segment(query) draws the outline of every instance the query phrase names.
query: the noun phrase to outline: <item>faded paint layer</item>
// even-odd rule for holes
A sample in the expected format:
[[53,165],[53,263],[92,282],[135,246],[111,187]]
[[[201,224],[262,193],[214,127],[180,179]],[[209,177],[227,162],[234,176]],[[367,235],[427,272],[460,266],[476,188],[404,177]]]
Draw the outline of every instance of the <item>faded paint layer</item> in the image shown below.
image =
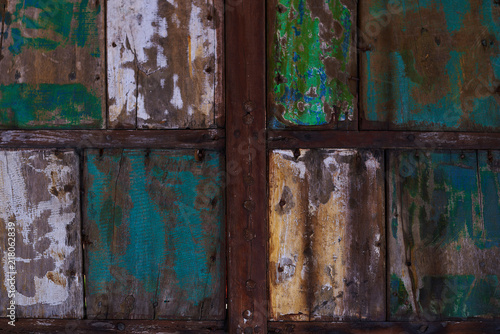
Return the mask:
[[362,129],[424,130],[496,131],[500,128],[500,24],[500,5],[495,1],[471,0],[404,0],[398,1],[370,0],[362,6],[360,35],[363,50],[368,50],[363,56],[361,102],[363,113]]
[[390,187],[389,200],[391,210],[389,246],[390,278],[389,286],[390,320],[414,320],[421,319],[431,321],[457,318],[498,317],[500,301],[499,277],[500,271],[500,252],[499,215],[495,214],[500,210],[499,191],[498,153],[469,151],[465,152],[450,151],[442,152],[403,151],[390,153]]
[[357,111],[357,67],[355,43],[356,39],[356,1],[330,0],[275,0],[269,2],[268,11],[270,15],[269,30],[268,83],[270,92],[270,112],[269,117],[270,127],[277,128],[300,126],[322,126],[330,128],[350,128]]
[[207,151],[201,161],[195,160],[195,151],[129,150],[90,150],[85,155],[85,184],[87,191],[84,204],[84,233],[89,243],[86,248],[87,302],[87,315],[91,319],[222,319],[224,312],[224,210],[222,158],[219,152]]
[[221,52],[223,20],[222,22],[221,0],[174,0],[170,1],[148,0],[144,1],[128,0],[110,0],[108,4],[109,19],[107,24],[108,44],[109,124],[114,128],[207,128],[215,126],[217,108],[222,108],[222,56]]
[[16,288],[15,297],[17,318],[83,318],[83,293],[82,260],[80,233],[79,175],[78,156],[72,151],[34,150],[23,150],[11,151],[1,150],[0,156],[0,316],[5,317],[9,300],[7,292],[11,286],[7,280],[12,277],[8,255],[8,222],[15,223],[15,276]]
[[46,0],[23,0],[8,1],[5,12],[1,11],[4,30],[0,54],[0,128],[100,128],[104,126],[104,108],[103,97],[104,93],[103,66],[100,53],[103,48],[102,37],[98,35],[102,28],[103,14],[99,2],[91,0],[66,0],[62,1]]
[[270,223],[269,258],[270,316],[271,320],[318,321],[370,320],[377,321],[385,319],[385,251],[384,206],[379,204],[384,202],[383,156],[380,151],[373,152],[349,150],[301,150],[296,152],[286,151],[273,151],[270,156],[269,177],[270,200],[269,205]]

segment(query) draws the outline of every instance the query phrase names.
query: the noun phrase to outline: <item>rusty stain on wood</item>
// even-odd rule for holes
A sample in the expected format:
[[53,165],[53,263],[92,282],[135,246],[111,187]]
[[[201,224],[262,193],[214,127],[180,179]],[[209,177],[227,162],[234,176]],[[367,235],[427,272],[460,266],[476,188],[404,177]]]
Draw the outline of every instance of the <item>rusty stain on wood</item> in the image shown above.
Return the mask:
[[0,65],[0,128],[102,128],[104,124],[105,105],[104,100],[104,67],[101,53],[104,49],[104,37],[101,33],[103,25],[103,11],[98,2],[86,0],[67,0],[61,1],[51,0],[39,1],[35,0],[27,1],[13,0],[6,2],[5,10],[0,11],[3,29]]
[[384,201],[384,160],[381,151],[331,150],[317,150],[274,151],[270,154],[269,177],[270,200],[269,273],[270,299],[270,318],[275,320],[313,321],[385,320],[385,256]]
[[112,128],[207,128],[222,125],[221,114],[223,106],[222,83],[222,68],[223,60],[222,49],[223,13],[221,0],[174,0],[170,1],[148,0],[144,2],[113,0],[108,2],[108,13],[109,17],[107,27],[108,43],[109,123]]
[[16,309],[16,316],[20,318],[83,318],[83,295],[82,256],[80,238],[79,170],[78,158],[74,151],[34,150],[0,150],[0,157],[0,291],[0,316],[6,316],[9,300],[7,292],[10,286],[7,281],[11,276],[9,267],[7,247],[7,224],[12,221],[15,225],[15,259],[17,275],[15,275],[16,291],[15,297]]
[[354,121],[357,116],[357,65],[356,38],[357,6],[355,1],[334,0],[330,1],[320,0],[274,0],[268,2],[268,34],[269,44],[268,51],[269,123],[271,128],[306,126],[349,129],[356,125]]
[[388,197],[390,209],[389,226],[389,290],[390,318],[396,320],[420,320],[433,321],[481,317],[499,317],[500,293],[499,287],[500,261],[500,227],[499,223],[500,199],[500,157],[499,152],[475,151],[393,151],[389,155],[390,188]]
[[224,241],[224,199],[222,188],[224,174],[222,168],[224,162],[221,154],[215,151],[204,151],[203,159],[196,159],[194,150],[106,150],[87,150],[85,156],[84,180],[86,192],[84,207],[84,233],[89,242],[85,252],[87,280],[86,292],[87,314],[90,319],[167,319],[218,320],[224,318],[224,274],[225,270]]
[[408,0],[389,1],[385,0],[369,0],[360,7],[361,26],[360,35],[362,43],[366,49],[362,56],[361,105],[363,112],[362,129],[381,129],[433,131],[439,130],[454,131],[498,131],[500,127],[500,96],[497,91],[500,86],[500,27],[498,23],[500,16],[500,6],[491,0],[428,0],[424,1]]

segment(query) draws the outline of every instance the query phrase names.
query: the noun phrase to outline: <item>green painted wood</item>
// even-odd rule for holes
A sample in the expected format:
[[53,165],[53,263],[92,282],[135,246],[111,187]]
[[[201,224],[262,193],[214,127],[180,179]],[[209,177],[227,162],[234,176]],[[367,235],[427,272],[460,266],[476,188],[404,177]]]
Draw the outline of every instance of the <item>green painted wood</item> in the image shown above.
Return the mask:
[[362,116],[361,129],[383,129],[441,131],[500,131],[500,2],[490,0],[366,0],[360,10],[360,35],[362,55],[361,102]]
[[500,208],[499,195],[498,153],[489,161],[487,152],[463,151],[400,151],[389,152],[389,191],[388,198],[390,210],[388,223],[389,263],[388,301],[391,320],[436,320],[498,317],[500,313],[500,215],[496,215]]
[[104,124],[105,106],[103,102],[104,90],[104,66],[101,54],[104,50],[103,37],[103,9],[98,0],[11,0],[0,3],[0,13],[2,24],[2,39],[0,51],[0,129],[13,128],[102,128]]
[[352,122],[357,116],[357,69],[356,36],[357,6],[355,1],[328,0],[273,0],[268,2],[268,37],[269,43],[268,50],[269,124],[271,128],[277,128],[307,126],[347,129],[357,125]]
[[84,218],[87,316],[91,319],[184,319],[213,320],[224,319],[224,274],[225,270],[224,237],[223,159],[221,154],[211,150],[198,155],[196,150],[101,150],[90,150],[85,152],[84,182],[86,191],[84,201]]

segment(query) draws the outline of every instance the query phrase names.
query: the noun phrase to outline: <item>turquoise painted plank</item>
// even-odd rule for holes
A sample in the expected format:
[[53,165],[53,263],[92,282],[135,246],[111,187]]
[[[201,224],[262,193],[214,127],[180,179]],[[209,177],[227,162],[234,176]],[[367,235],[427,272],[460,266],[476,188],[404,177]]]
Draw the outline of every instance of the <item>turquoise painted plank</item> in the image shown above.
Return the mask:
[[268,3],[269,23],[268,83],[271,102],[268,116],[270,127],[279,128],[303,126],[308,127],[349,128],[354,126],[353,120],[357,117],[357,58],[355,46],[356,37],[357,7],[355,1],[327,0],[273,0]]
[[367,50],[362,56],[361,104],[363,112],[362,129],[384,129],[438,131],[500,131],[500,97],[498,93],[500,82],[500,5],[494,1],[472,0],[403,0],[399,1],[379,0],[368,0],[361,13],[361,26],[360,37]]
[[390,152],[390,182],[389,197],[390,211],[388,219],[390,225],[389,244],[389,298],[390,320],[425,320],[432,321],[467,318],[490,318],[500,316],[500,236],[499,232],[500,216],[495,214],[500,208],[498,197],[498,175],[491,171],[491,163],[487,164],[487,153],[471,151],[438,151],[434,152],[412,151]]
[[90,243],[86,249],[87,281],[86,294],[88,318],[107,319],[222,319],[224,312],[224,236],[223,159],[220,153],[207,150],[202,161],[195,160],[195,151],[133,150],[90,150],[85,153],[85,185],[87,190],[84,200],[84,229]]
[[3,22],[2,41],[0,52],[0,123],[0,129],[19,128],[31,129],[38,128],[103,128],[104,100],[104,68],[100,54],[104,47],[102,34],[103,20],[103,11],[98,1],[84,0],[13,0],[7,2],[5,10],[0,10],[0,15]]

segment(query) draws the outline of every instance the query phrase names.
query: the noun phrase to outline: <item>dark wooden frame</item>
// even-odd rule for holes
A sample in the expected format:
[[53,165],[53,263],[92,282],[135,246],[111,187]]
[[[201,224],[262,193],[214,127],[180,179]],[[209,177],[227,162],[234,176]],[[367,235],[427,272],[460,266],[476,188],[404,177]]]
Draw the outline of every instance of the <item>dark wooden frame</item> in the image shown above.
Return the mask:
[[267,245],[268,241],[267,210],[267,154],[269,149],[321,148],[426,149],[500,149],[500,133],[417,132],[385,131],[276,130],[266,131],[266,0],[227,0],[225,9],[226,35],[225,73],[226,129],[187,130],[0,130],[0,148],[141,148],[226,149],[227,189],[227,202],[228,312],[226,321],[101,320],[75,320],[19,319],[14,329],[0,327],[0,332],[32,333],[97,333],[146,331],[151,333],[168,331],[202,333],[206,332],[225,333],[398,333],[459,333],[494,332],[500,330],[500,321],[433,322],[429,323],[375,322],[324,323],[318,322],[268,322],[267,309]]

